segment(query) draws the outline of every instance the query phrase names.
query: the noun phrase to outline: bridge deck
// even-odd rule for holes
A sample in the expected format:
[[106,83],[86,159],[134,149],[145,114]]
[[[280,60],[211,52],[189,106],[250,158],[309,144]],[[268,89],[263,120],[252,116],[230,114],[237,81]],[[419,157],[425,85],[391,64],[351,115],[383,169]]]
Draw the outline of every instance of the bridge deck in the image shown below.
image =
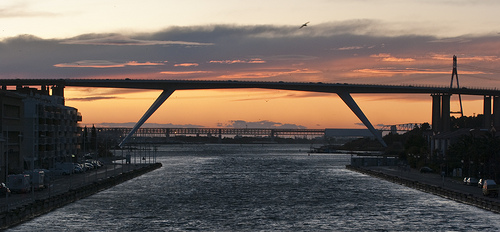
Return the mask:
[[337,83],[305,82],[289,82],[235,81],[182,80],[171,80],[117,79],[5,79],[0,81],[0,86],[21,86],[25,85],[40,86],[55,86],[96,87],[119,88],[142,89],[153,89],[160,90],[169,89],[182,90],[205,89],[220,89],[251,88],[274,89],[333,93],[345,92],[350,93],[411,93],[434,94],[452,94],[477,95],[500,96],[500,90],[484,88],[452,88],[444,86],[440,87],[405,85],[375,85],[359,84]]

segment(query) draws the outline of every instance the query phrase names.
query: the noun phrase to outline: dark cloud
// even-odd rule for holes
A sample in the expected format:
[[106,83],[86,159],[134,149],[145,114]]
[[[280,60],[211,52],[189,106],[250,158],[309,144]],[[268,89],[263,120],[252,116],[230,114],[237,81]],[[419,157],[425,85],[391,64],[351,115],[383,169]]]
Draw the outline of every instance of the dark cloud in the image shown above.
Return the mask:
[[[132,89],[110,88],[98,88],[76,87],[66,87],[66,90],[75,91],[79,91],[80,95],[78,98],[66,98],[67,100],[82,101],[94,100],[117,99],[121,99],[121,97],[116,97],[123,94],[140,93],[147,92],[151,92],[151,90],[139,89]],[[161,91],[157,89],[158,95],[160,95]]]
[[164,65],[165,62],[142,62],[144,63],[134,61],[122,62],[121,63],[104,60],[81,60],[83,61],[78,61],[70,63],[65,63],[57,64],[53,65],[56,67],[77,68],[119,68],[127,66],[151,66]]
[[[205,127],[200,125],[186,124],[174,124],[168,123],[164,124],[160,123],[145,123],[140,127],[143,128],[202,128]],[[106,127],[115,128],[120,127],[127,128],[131,128],[135,126],[136,122],[116,123],[108,123],[104,122],[106,123],[99,123],[94,125],[97,127]]]
[[66,98],[66,100],[71,101],[89,101],[106,100],[117,99],[117,97],[101,97],[97,96],[99,97],[89,97],[73,98]]
[[182,41],[170,41],[148,40],[144,40],[132,39],[122,35],[113,35],[109,36],[87,39],[69,39],[61,42],[61,44],[65,44],[88,45],[100,45],[123,46],[141,46],[162,45],[176,45],[197,46],[201,46],[214,45],[211,43],[202,43]]

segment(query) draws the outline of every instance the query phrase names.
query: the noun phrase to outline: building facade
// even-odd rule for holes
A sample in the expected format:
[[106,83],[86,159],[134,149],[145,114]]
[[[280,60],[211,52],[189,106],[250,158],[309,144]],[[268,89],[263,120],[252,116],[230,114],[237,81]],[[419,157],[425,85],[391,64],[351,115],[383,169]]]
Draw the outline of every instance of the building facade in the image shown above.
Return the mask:
[[83,119],[76,108],[70,107],[64,105],[64,96],[50,95],[47,87],[41,90],[25,87],[19,87],[15,90],[0,90],[0,115],[2,136],[0,139],[1,144],[0,173],[0,179],[4,181],[7,174],[20,173],[35,168],[49,169],[53,167],[56,162],[70,162],[74,160],[80,149],[79,144],[79,138],[81,130],[77,123]]

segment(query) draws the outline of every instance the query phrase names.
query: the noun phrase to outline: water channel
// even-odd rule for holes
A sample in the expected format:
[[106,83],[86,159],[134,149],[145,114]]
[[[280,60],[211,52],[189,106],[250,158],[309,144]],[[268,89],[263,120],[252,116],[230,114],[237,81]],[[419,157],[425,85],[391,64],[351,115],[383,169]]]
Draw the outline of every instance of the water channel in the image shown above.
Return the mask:
[[309,145],[257,145],[171,145],[158,147],[156,160],[162,163],[164,167],[36,218],[7,231],[221,231],[377,231],[500,231],[500,215],[368,176],[344,169],[351,156],[339,154],[308,154]]

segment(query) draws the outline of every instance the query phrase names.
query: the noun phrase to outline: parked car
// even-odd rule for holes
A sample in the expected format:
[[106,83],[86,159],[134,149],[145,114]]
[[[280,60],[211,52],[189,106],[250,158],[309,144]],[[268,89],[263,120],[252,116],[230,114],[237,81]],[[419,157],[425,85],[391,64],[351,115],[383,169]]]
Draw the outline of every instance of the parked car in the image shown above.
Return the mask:
[[467,185],[472,186],[477,186],[478,182],[479,181],[475,178],[473,177],[469,177],[471,178],[468,178],[467,183]]
[[0,183],[0,197],[3,197],[10,196],[11,191],[10,190],[6,185],[5,183]]
[[487,196],[492,195],[490,196],[498,197],[498,187],[495,181],[489,179],[484,181],[483,187],[482,189],[483,195]]
[[14,193],[26,193],[31,191],[30,176],[31,175],[25,174],[10,174],[12,175],[8,175],[8,181],[7,181],[9,189]]
[[432,173],[433,171],[434,170],[429,167],[425,167],[427,166],[423,167],[420,169],[420,173]]
[[45,182],[44,184],[45,176],[45,172],[42,170],[37,169],[32,171],[31,170],[25,171],[24,174],[28,174],[30,177],[30,183],[33,184],[34,189],[36,190],[40,190],[45,188]]
[[478,187],[481,188],[483,187],[484,181],[487,179],[479,179],[478,183]]
[[59,169],[58,170],[62,169],[62,174],[65,175],[69,175],[73,173],[74,166],[73,163],[69,162],[66,162],[62,163],[56,163],[55,165],[55,169]]
[[73,172],[76,173],[83,173],[84,171],[83,167],[79,164],[75,163],[74,166]]
[[85,166],[86,170],[90,170],[94,169],[94,166],[90,163],[85,162],[85,163],[82,164]]
[[53,168],[55,169],[50,169],[50,171],[53,176],[64,175],[70,175],[71,173],[72,172],[66,169],[58,168]]

